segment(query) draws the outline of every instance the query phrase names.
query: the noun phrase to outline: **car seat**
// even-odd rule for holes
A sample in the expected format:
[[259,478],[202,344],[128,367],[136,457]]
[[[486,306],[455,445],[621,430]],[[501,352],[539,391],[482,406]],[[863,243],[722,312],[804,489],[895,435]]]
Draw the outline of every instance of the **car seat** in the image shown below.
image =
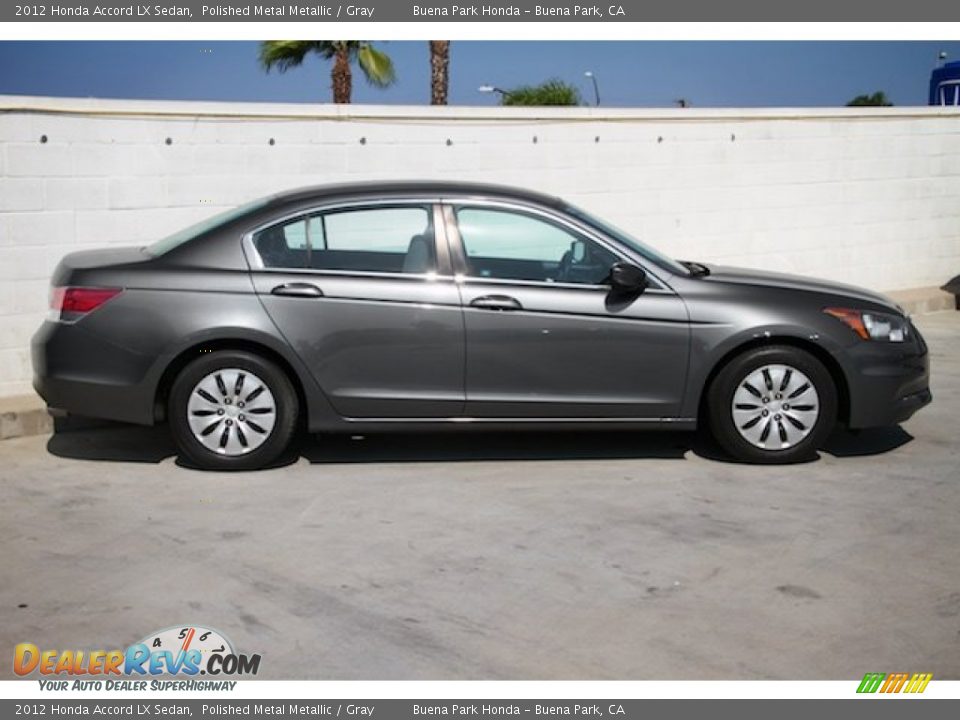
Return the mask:
[[433,233],[415,234],[411,239],[404,259],[402,271],[406,273],[419,274],[425,273],[435,269],[434,250],[434,238]]

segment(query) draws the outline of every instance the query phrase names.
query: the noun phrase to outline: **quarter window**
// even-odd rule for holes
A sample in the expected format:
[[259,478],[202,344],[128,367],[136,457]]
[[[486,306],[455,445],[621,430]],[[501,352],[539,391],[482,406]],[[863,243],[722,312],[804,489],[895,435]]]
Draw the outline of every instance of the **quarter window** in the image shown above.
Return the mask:
[[476,277],[545,282],[557,282],[594,285],[604,283],[609,275],[610,268],[618,259],[613,253],[589,239],[556,224],[522,212],[465,206],[455,211],[469,274]]
[[431,207],[418,205],[337,210],[305,216],[257,232],[252,239],[265,267],[278,268],[400,273],[426,273],[436,269],[435,247]]

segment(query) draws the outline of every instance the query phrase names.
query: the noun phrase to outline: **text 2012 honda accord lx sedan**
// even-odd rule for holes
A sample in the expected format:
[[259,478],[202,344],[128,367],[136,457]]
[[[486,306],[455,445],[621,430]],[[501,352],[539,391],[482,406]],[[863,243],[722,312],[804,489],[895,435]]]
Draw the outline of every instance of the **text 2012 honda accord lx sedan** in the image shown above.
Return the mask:
[[257,469],[279,457],[301,428],[314,432],[466,428],[584,428],[689,429],[706,422],[726,452],[746,462],[788,462],[811,456],[838,420],[855,429],[899,423],[930,401],[926,343],[899,307],[882,296],[861,289],[797,277],[674,261],[592,215],[553,197],[495,186],[415,182],[332,186],[293,191],[256,201],[147,246],[80,252],[66,256],[54,272],[50,317],[32,340],[36,388],[51,408],[76,414],[146,424],[168,421],[180,450],[204,468]]

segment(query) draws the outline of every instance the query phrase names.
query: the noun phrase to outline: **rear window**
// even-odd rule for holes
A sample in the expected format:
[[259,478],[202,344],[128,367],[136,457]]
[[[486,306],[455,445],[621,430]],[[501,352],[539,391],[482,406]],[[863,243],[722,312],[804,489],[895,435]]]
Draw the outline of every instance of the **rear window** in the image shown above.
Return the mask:
[[159,240],[143,249],[152,256],[160,256],[217,227],[226,224],[266,205],[270,198],[261,198],[217,214]]

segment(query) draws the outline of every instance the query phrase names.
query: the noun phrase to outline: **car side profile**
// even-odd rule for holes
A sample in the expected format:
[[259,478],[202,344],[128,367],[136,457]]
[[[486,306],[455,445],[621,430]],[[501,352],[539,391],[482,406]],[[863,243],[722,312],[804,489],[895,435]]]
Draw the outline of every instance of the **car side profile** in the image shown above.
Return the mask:
[[254,201],[147,246],[72,253],[61,260],[52,277],[51,312],[32,342],[35,387],[52,411],[150,425],[167,421],[180,451],[203,468],[252,469],[267,466],[292,445],[300,429],[315,433],[440,429],[693,429],[705,423],[726,452],[738,460],[763,463],[792,462],[812,456],[838,421],[854,429],[897,424],[930,401],[928,354],[923,338],[897,305],[879,294],[834,283],[772,273],[674,261],[594,216],[552,196],[496,186],[437,182],[386,182],[306,188]]

